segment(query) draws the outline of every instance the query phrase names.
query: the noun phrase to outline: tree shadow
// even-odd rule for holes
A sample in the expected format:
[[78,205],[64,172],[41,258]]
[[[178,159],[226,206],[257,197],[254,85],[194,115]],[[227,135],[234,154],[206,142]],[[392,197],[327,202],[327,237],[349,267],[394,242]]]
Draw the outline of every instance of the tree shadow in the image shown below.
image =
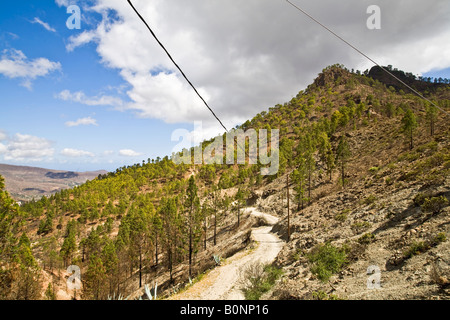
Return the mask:
[[375,235],[381,232],[391,228],[395,228],[404,223],[405,219],[406,219],[419,213],[420,213],[419,208],[415,205],[412,202],[407,208],[402,211],[398,213],[393,215],[389,220],[385,222],[371,233]]

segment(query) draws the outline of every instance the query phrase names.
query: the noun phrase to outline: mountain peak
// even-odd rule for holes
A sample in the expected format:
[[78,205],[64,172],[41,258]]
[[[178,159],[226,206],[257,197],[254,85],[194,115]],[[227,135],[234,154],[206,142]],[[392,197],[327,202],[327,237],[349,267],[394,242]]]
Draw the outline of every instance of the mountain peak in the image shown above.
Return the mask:
[[324,87],[328,85],[336,83],[337,80],[341,79],[346,80],[344,79],[349,79],[351,76],[351,72],[342,65],[338,64],[333,65],[326,67],[328,68],[323,69],[323,70],[314,81],[314,85],[318,86],[319,87]]

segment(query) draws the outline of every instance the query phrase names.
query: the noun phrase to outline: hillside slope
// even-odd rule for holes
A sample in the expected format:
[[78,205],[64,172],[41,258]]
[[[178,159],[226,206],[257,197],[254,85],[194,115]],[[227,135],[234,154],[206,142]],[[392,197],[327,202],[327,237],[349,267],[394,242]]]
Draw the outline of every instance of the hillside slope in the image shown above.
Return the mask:
[[[448,249],[450,152],[448,116],[417,97],[358,72],[354,74],[339,64],[326,68],[309,87],[287,102],[260,113],[240,126],[241,129],[280,129],[279,170],[274,176],[260,176],[261,164],[253,165],[176,165],[167,157],[117,169],[84,184],[26,204],[21,209],[21,220],[16,235],[21,236],[38,262],[43,292],[51,282],[58,293],[57,298],[66,298],[75,294],[65,290],[66,268],[72,264],[79,266],[83,275],[83,290],[76,292],[82,299],[105,299],[109,296],[141,296],[144,284],[158,282],[162,295],[169,295],[214,266],[213,255],[231,256],[251,245],[250,230],[261,222],[242,210],[247,204],[280,219],[272,230],[287,241],[276,259],[276,266],[284,270],[284,275],[264,298],[289,299],[342,298],[419,299],[448,298]],[[450,111],[450,85],[442,85],[423,93],[443,109]],[[375,265],[381,273],[382,289],[367,290],[367,269]],[[287,175],[289,175],[289,227],[287,223]],[[214,140],[203,142],[204,148]]]
[[[349,133],[349,140],[354,155],[349,161],[347,174],[349,181],[346,188],[330,188],[329,182],[318,177],[312,192],[313,202],[302,210],[291,207],[291,239],[277,258],[276,264],[285,270],[285,276],[273,291],[271,299],[315,299],[319,298],[362,299],[449,299],[450,251],[449,235],[450,221],[448,201],[435,201],[439,199],[450,199],[450,129],[444,121],[440,123],[438,133],[432,139],[424,132],[418,134],[417,147],[410,151],[396,138],[398,125],[394,120],[383,123],[370,124],[365,128]],[[320,281],[320,274],[314,272],[315,263],[311,261],[310,255],[327,243],[346,251],[348,261],[328,279]],[[259,209],[268,212],[277,212],[286,215],[287,209],[285,194],[285,176],[265,187],[273,192],[269,197],[258,202]],[[380,279],[381,289],[368,289],[367,281],[372,275],[367,273],[368,268],[376,265]],[[273,229],[282,236],[287,237],[287,222],[285,218]]]

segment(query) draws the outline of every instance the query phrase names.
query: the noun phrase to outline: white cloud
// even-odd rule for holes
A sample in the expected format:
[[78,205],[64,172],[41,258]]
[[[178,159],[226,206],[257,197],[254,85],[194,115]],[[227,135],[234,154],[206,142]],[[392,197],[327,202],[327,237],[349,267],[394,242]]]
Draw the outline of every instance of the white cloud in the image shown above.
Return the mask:
[[7,32],[5,33],[11,37],[11,38],[15,40],[20,38],[18,35],[11,32]]
[[61,155],[68,157],[74,158],[85,157],[92,157],[96,156],[92,153],[87,151],[81,150],[79,150],[67,148],[61,151]]
[[7,148],[4,144],[0,143],[0,154],[6,153],[7,152]]
[[53,62],[45,58],[37,58],[33,60],[29,60],[22,51],[13,49],[8,50],[4,50],[0,62],[0,74],[12,79],[17,78],[24,78],[22,85],[30,89],[32,80],[34,80],[39,77],[45,77],[50,73],[61,69],[61,64],[58,62]]
[[7,134],[4,132],[0,130],[0,141],[6,140],[7,138]]
[[37,23],[44,27],[47,31],[54,32],[55,34],[56,30],[57,29],[52,28],[48,23],[44,22],[40,19],[37,17],[35,17],[33,21],[30,22],[33,23]]
[[67,7],[71,5],[71,4],[75,4],[76,2],[76,0],[55,0],[55,2],[59,7],[63,7],[61,6]]
[[120,150],[119,153],[120,156],[129,157],[137,157],[142,155],[142,154],[130,149],[123,149],[125,150]]
[[[126,108],[137,111],[140,117],[161,119],[168,123],[178,123],[193,119],[200,120],[207,120],[210,115],[205,112],[205,106],[197,97],[194,91],[188,89],[184,83],[173,73],[169,74],[163,73],[153,76],[149,74],[132,74],[127,72],[123,72],[124,78],[132,85],[132,89],[128,93],[133,102],[127,105]],[[209,95],[203,90],[199,90],[207,101]]]
[[84,92],[81,91],[72,93],[68,90],[65,90],[56,95],[56,98],[66,101],[70,101],[79,103],[91,106],[113,106],[119,108],[124,105],[124,102],[119,98],[111,96],[105,95],[98,96],[94,97],[90,97],[86,96]]
[[83,45],[88,43],[97,39],[97,33],[92,31],[85,31],[80,34],[76,36],[71,36],[67,45],[66,46],[66,50],[70,52],[71,52],[78,47],[83,46]]
[[25,135],[17,133],[12,139],[8,140],[6,144],[2,147],[5,160],[20,161],[37,161],[48,160],[52,158],[54,154],[54,149],[52,148],[52,144],[49,140],[29,135]]
[[98,126],[97,121],[97,120],[90,117],[86,117],[88,118],[83,118],[79,119],[76,121],[69,121],[64,124],[69,127],[74,127],[82,125],[91,125]]
[[[349,68],[368,69],[372,64],[285,2],[269,0],[245,0],[213,1],[195,0],[149,1],[137,1],[133,3],[149,23],[159,38],[227,127],[231,127],[278,103],[288,101],[313,80],[324,67],[341,62]],[[385,65],[389,64],[414,74],[450,67],[450,25],[448,0],[412,1],[387,1],[373,0],[337,2],[331,0],[295,2],[374,59]],[[97,0],[92,10],[102,14],[103,20],[96,28],[70,38],[66,49],[72,50],[89,42],[96,42],[98,55],[106,66],[119,70],[121,75],[131,86],[128,95],[132,102],[121,107],[136,112],[141,117],[162,119],[167,122],[191,122],[202,119],[206,128],[216,121],[176,69],[139,19],[124,0]],[[380,5],[382,16],[381,30],[369,30],[365,24],[369,16],[366,12],[368,5]],[[111,18],[111,10],[117,11],[118,20]]]

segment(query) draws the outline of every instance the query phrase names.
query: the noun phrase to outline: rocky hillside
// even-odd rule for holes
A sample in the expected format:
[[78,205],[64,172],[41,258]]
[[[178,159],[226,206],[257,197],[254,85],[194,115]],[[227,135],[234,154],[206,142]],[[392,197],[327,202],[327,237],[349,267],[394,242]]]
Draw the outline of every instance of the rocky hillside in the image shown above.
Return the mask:
[[[56,290],[58,299],[70,298],[73,292],[65,292],[66,267],[71,264],[78,265],[84,277],[83,290],[77,294],[84,299],[105,299],[109,296],[141,295],[143,284],[158,282],[167,295],[183,286],[192,277],[197,278],[214,265],[213,255],[229,256],[250,245],[249,230],[261,222],[242,213],[245,205],[257,207],[259,211],[277,216],[280,220],[272,229],[287,242],[274,263],[285,272],[263,299],[448,299],[449,268],[450,130],[449,126],[450,86],[444,84],[423,92],[438,108],[416,96],[370,76],[351,72],[340,64],[324,68],[313,83],[290,100],[260,113],[239,127],[243,129],[280,129],[279,170],[274,176],[259,175],[262,165],[176,165],[167,157],[117,169],[75,188],[60,191],[47,198],[25,204],[20,210],[15,238],[8,238],[12,246],[20,245],[27,260],[33,262],[32,276],[41,279],[33,299]],[[288,221],[287,190],[289,190],[289,226]],[[15,292],[7,292],[6,297],[14,296]],[[2,269],[12,266],[4,262]],[[204,142],[205,148],[213,140]]]
[[[295,184],[290,184],[290,240],[274,262],[286,272],[266,299],[450,299],[450,244],[448,240],[450,228],[450,134],[449,117],[441,113],[437,121],[435,134],[431,136],[424,116],[415,134],[413,150],[409,148],[401,131],[401,117],[385,117],[379,108],[366,124],[354,130],[342,130],[343,134],[347,137],[352,156],[348,159],[345,188],[335,182],[339,180],[339,172],[335,172],[331,180],[319,172],[313,176],[312,196],[302,211],[298,210],[295,199]],[[287,240],[288,227],[287,222],[286,175],[282,175],[259,191],[263,196],[257,200],[258,209],[285,217],[273,229]],[[319,77],[316,83],[322,87],[341,76],[329,73]]]

